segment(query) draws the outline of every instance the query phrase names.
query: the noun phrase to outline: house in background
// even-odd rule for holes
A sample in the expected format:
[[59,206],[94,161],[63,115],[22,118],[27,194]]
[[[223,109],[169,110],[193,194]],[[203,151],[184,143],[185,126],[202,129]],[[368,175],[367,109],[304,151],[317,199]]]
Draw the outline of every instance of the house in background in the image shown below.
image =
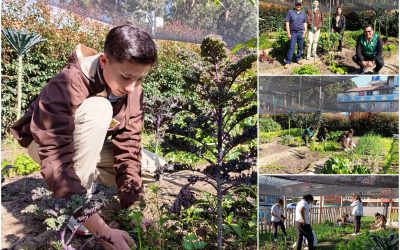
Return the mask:
[[336,99],[338,108],[350,112],[397,112],[399,107],[398,103],[399,99],[399,76],[388,76],[387,80],[381,80],[380,76],[373,76],[370,82],[367,86],[363,87],[358,87],[354,88],[342,93],[338,93]]

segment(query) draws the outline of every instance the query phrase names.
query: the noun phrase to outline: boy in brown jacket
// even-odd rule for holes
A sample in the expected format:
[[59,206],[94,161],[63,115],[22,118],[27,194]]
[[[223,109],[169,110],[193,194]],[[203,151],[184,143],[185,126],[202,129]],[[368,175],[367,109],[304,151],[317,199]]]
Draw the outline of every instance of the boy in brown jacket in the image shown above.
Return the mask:
[[[78,45],[70,56],[66,68],[49,80],[48,84],[43,88],[38,97],[30,106],[25,115],[12,126],[12,133],[23,147],[27,147],[32,158],[41,164],[41,174],[56,198],[68,198],[74,195],[91,194],[94,180],[104,184],[117,185],[121,208],[127,208],[137,201],[142,190],[141,167],[141,134],[144,113],[143,94],[141,83],[157,60],[156,46],[152,39],[146,32],[131,25],[127,24],[110,29],[104,45],[104,52],[100,53],[83,45]],[[97,213],[87,219],[84,224],[91,233],[110,240],[110,242],[100,241],[106,249],[130,249],[135,243],[127,232],[109,227]],[[104,141],[107,135],[111,136],[111,142]]]
[[318,42],[320,34],[320,30],[323,25],[324,21],[323,14],[321,10],[319,8],[319,2],[317,1],[313,1],[313,7],[307,11],[307,23],[309,32],[308,33],[308,40],[307,61],[308,59],[309,61],[310,57],[315,57],[318,55],[316,54]]

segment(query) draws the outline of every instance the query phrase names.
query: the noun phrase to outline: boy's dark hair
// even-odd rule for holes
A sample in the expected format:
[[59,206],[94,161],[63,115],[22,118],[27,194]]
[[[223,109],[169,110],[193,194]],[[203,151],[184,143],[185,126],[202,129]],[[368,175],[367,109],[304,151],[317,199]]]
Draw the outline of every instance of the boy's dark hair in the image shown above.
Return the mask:
[[303,198],[305,201],[313,201],[314,199],[312,195],[310,194],[306,194],[308,195],[304,195]]
[[277,203],[279,204],[283,204],[283,202],[284,204],[283,199],[277,199]]
[[123,25],[112,28],[107,35],[104,46],[104,51],[107,56],[121,63],[124,61],[134,62],[142,64],[154,64],[157,60],[157,51],[155,43],[147,32],[132,25],[133,24],[127,24]]

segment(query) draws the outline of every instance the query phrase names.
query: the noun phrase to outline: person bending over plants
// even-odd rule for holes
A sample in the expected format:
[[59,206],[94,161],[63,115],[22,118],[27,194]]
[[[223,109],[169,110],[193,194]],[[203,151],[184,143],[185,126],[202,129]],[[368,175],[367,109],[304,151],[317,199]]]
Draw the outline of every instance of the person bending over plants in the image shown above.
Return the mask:
[[315,129],[312,125],[311,127],[305,129],[305,130],[302,136],[302,140],[304,141],[305,145],[305,146],[309,145],[307,144],[313,140],[313,138]]
[[[144,115],[143,93],[141,83],[158,59],[156,46],[150,35],[130,24],[111,28],[106,38],[103,53],[99,53],[93,49],[79,44],[71,54],[64,69],[49,80],[23,117],[13,124],[12,133],[21,145],[28,148],[30,156],[41,165],[41,174],[56,198],[68,199],[73,195],[90,195],[94,190],[94,181],[104,184],[117,185],[119,200],[121,208],[127,208],[137,203],[142,191],[141,162],[141,133]],[[109,227],[96,212],[86,220],[79,230],[85,235],[88,231],[95,235],[106,249],[126,250],[134,246],[135,242],[127,232]],[[70,218],[70,228],[75,226],[74,220]],[[110,136],[111,140],[105,139]]]
[[380,69],[384,66],[384,62],[382,54],[383,48],[383,42],[379,35],[374,32],[372,25],[369,24],[364,27],[364,33],[358,38],[356,48],[356,55],[354,55],[352,59],[356,63],[361,67],[360,74],[365,74],[368,67],[372,67],[375,62],[375,67],[373,70],[375,74],[379,73]]
[[278,199],[276,203],[272,206],[271,211],[271,220],[273,223],[274,228],[274,232],[273,237],[274,237],[274,241],[277,242],[278,227],[280,227],[282,231],[286,238],[287,238],[287,234],[285,228],[285,226],[283,220],[285,220],[287,218],[283,216],[282,211],[282,207],[284,203],[282,199]]
[[318,140],[324,142],[322,141],[326,141],[328,134],[328,130],[326,126],[324,125],[323,125],[319,128],[318,132],[317,137]]
[[387,219],[386,221],[386,216],[383,215],[379,213],[375,213],[375,219],[374,224],[371,225],[371,230],[369,231],[374,232],[384,230],[386,229],[386,225]]
[[348,150],[356,146],[354,142],[353,141],[354,130],[353,129],[349,129],[351,130],[345,131],[340,135],[338,141],[340,145],[343,150]]

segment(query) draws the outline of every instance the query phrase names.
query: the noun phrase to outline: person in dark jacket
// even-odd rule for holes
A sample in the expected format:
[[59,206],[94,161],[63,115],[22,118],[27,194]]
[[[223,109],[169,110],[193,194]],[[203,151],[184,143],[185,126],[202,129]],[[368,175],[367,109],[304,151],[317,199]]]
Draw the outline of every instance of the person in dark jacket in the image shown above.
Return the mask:
[[345,17],[342,12],[342,8],[341,7],[337,7],[336,9],[336,13],[333,15],[332,20],[332,32],[336,32],[336,33],[340,34],[339,44],[338,48],[338,52],[341,53],[343,44],[342,45],[343,40],[344,32],[346,25],[346,21]]
[[372,67],[375,62],[375,67],[373,70],[375,74],[379,73],[380,69],[384,66],[384,61],[382,56],[383,46],[383,42],[379,35],[374,32],[372,25],[369,24],[364,27],[364,34],[359,37],[357,42],[356,49],[356,55],[354,55],[352,59],[356,63],[361,67],[360,74],[365,74],[368,67]]
[[307,61],[311,57],[315,57],[317,56],[316,52],[321,29],[324,23],[324,16],[322,11],[320,10],[319,5],[319,1],[313,1],[312,5],[312,9],[307,10],[307,23],[309,32],[308,33],[308,42],[307,57]]
[[[142,190],[141,167],[141,133],[144,115],[144,104],[141,83],[158,59],[156,46],[150,35],[130,24],[113,27],[107,35],[104,46],[104,54],[82,45],[78,45],[69,58],[67,65],[63,70],[50,79],[23,117],[12,126],[12,133],[21,145],[28,148],[29,155],[41,165],[41,174],[55,197],[68,199],[73,195],[90,195],[93,191],[93,180],[105,184],[116,185],[121,207],[127,208],[133,205],[139,200]],[[85,221],[82,231],[88,230],[99,239],[105,249],[125,250],[130,249],[136,244],[127,232],[109,227],[96,212]],[[111,141],[105,141],[107,135],[111,136]]]

